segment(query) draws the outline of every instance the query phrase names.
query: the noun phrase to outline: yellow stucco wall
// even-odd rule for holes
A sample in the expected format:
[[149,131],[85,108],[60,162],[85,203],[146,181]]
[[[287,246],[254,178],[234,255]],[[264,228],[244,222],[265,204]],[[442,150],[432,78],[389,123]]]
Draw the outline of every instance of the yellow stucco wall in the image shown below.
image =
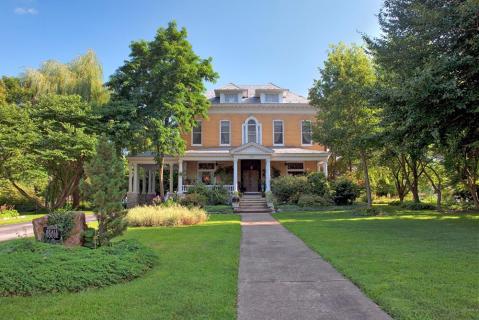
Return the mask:
[[[284,147],[298,147],[317,150],[325,150],[323,146],[315,144],[312,146],[301,146],[301,120],[308,120],[315,121],[314,115],[288,114],[254,114],[254,116],[262,125],[262,141],[264,146],[273,147],[273,120],[283,120],[284,130]],[[227,120],[231,121],[231,146],[234,147],[240,146],[242,141],[242,124],[251,115],[245,114],[210,114],[208,118],[203,120],[202,127],[202,147],[191,146],[191,133],[184,135],[187,142],[187,149],[191,149],[209,147],[218,147],[220,137],[219,133],[220,127],[220,120]]]

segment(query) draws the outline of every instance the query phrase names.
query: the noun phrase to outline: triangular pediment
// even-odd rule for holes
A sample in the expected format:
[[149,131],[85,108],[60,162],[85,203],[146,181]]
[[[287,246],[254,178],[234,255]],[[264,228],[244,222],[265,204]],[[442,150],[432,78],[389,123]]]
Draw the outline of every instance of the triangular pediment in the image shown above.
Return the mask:
[[272,154],[273,150],[253,142],[252,142],[245,144],[231,150],[230,153],[234,155],[265,155]]

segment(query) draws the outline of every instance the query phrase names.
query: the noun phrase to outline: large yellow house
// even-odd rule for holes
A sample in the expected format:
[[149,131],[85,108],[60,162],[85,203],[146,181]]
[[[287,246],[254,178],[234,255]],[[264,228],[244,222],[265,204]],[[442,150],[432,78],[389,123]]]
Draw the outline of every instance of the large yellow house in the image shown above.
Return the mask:
[[[207,119],[199,119],[197,127],[185,137],[187,149],[182,157],[166,157],[165,162],[169,167],[170,180],[169,192],[185,193],[192,184],[201,181],[212,188],[221,186],[231,191],[254,192],[269,191],[272,178],[281,175],[294,175],[314,171],[322,171],[327,175],[327,161],[329,153],[324,146],[312,142],[312,123],[315,119],[316,110],[310,106],[307,99],[288,90],[272,84],[260,85],[238,85],[230,83],[207,94],[211,104]],[[129,206],[135,205],[143,195],[147,197],[156,194],[155,177],[156,170],[154,157],[150,152],[129,157],[130,174],[128,198]],[[174,191],[173,174],[178,171],[177,187]]]

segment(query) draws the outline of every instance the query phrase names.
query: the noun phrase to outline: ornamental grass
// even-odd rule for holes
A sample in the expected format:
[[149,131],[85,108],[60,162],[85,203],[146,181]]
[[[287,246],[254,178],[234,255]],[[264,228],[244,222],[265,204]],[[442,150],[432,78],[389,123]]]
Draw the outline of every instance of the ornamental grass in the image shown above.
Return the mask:
[[154,226],[175,226],[199,224],[205,222],[208,218],[206,211],[200,208],[194,207],[189,208],[178,204],[174,204],[169,206],[141,206],[133,208],[128,211],[127,218],[128,224],[131,226],[141,226],[145,227]]

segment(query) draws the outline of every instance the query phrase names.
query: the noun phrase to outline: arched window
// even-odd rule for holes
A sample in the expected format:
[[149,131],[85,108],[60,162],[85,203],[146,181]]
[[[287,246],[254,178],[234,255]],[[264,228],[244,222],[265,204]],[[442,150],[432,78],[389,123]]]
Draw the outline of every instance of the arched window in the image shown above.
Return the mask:
[[257,142],[257,124],[255,120],[254,119],[250,119],[247,124],[247,143],[252,142]]
[[261,134],[261,124],[253,117],[247,118],[243,125],[243,143],[247,143],[254,142],[260,144],[262,143]]

